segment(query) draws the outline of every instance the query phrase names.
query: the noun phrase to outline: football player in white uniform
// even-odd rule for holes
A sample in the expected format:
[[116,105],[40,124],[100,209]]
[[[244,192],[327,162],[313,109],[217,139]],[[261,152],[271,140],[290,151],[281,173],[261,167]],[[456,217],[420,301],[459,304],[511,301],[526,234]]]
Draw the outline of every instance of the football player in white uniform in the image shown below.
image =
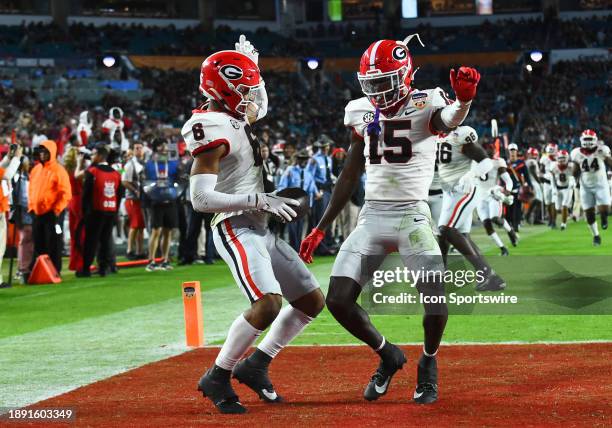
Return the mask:
[[486,196],[481,186],[477,186],[477,182],[487,177],[493,167],[493,162],[479,143],[476,131],[468,126],[461,126],[448,134],[443,136],[438,139],[439,172],[441,185],[444,193],[442,210],[438,223],[440,234],[439,242],[443,257],[446,259],[450,243],[472,264],[477,271],[483,272],[486,278],[475,286],[478,291],[497,291],[505,288],[505,282],[492,269],[485,259],[477,246],[471,239],[469,235],[472,223],[473,212],[480,200]]
[[[529,147],[526,153],[525,163],[529,174],[531,185],[534,195],[533,199],[530,202],[529,208],[525,216],[527,221],[532,221],[533,224],[541,224],[543,216],[542,204],[543,202],[543,196],[542,183],[540,181],[540,166],[538,162],[539,156],[539,150],[533,147]],[[532,213],[534,218],[530,220]]]
[[576,183],[574,176],[574,164],[569,163],[570,157],[567,150],[560,150],[557,155],[557,160],[553,165],[551,169],[552,178],[551,182],[553,189],[553,199],[555,204],[556,214],[561,213],[561,222],[560,229],[565,230],[567,226],[567,221],[569,209],[572,205],[573,190]]
[[120,148],[121,152],[123,152],[129,149],[129,142],[126,137],[124,131],[125,123],[123,119],[124,113],[120,107],[112,107],[109,111],[109,116],[102,124],[102,132],[108,135],[111,148]]
[[79,117],[79,121],[76,132],[77,136],[78,146],[83,147],[87,147],[89,139],[92,133],[93,122],[91,118],[91,114],[87,110],[80,113]]
[[[428,203],[431,213],[432,222],[434,226],[433,230],[435,235],[439,235],[439,230],[437,226],[441,211],[442,207],[443,197],[443,193],[441,185],[438,171],[439,167],[438,163],[439,156],[437,152],[436,156],[434,174],[431,184],[429,188],[428,199]],[[437,136],[432,136],[432,138],[437,140]],[[439,145],[438,148],[439,151]]]
[[[513,246],[516,246],[518,242],[518,236],[503,214],[503,205],[512,205],[514,198],[511,193],[513,189],[513,183],[507,169],[506,161],[502,158],[497,157],[495,146],[491,144],[484,146],[488,156],[492,159],[493,167],[489,173],[477,181],[477,186],[481,188],[481,193],[485,196],[478,202],[477,209],[478,215],[488,235],[500,250],[503,257],[509,254],[509,253],[503,242],[494,229],[493,224],[504,228],[508,235]],[[499,180],[503,183],[503,187],[498,185]]]
[[554,201],[552,195],[552,189],[550,169],[556,160],[556,155],[558,151],[558,144],[550,143],[545,147],[545,152],[539,160],[540,170],[539,179],[542,184],[543,196],[543,200],[548,216],[548,226],[552,228],[556,227],[554,221],[556,216],[555,215]]
[[597,246],[601,245],[601,241],[596,220],[595,206],[599,210],[602,229],[608,229],[608,216],[610,201],[610,191],[606,173],[606,163],[612,167],[612,160],[610,148],[605,145],[599,145],[597,135],[593,130],[587,129],[581,134],[580,141],[581,147],[573,149],[571,153],[571,160],[576,164],[575,173],[579,177],[580,189],[580,198],[582,207],[585,212],[586,218],[593,235],[593,244]]
[[[358,80],[365,96],[349,102],[345,109],[344,123],[353,130],[354,135],[344,168],[335,186],[330,203],[321,221],[302,242],[299,256],[311,263],[313,253],[323,238],[324,232],[348,201],[366,167],[365,204],[359,216],[358,225],[343,244],[334,263],[326,302],[331,313],[350,333],[370,346],[380,357],[380,364],[364,391],[365,400],[375,400],[386,393],[392,377],[406,363],[406,357],[400,348],[388,342],[372,324],[368,315],[357,302],[362,289],[387,254],[398,250],[406,267],[411,270],[422,269],[435,275],[429,275],[430,281],[417,284],[417,289],[426,300],[445,292],[436,272],[444,271],[440,250],[433,233],[428,200],[428,190],[434,174],[436,149],[435,139],[429,137],[441,132],[447,133],[459,126],[467,116],[481,75],[474,69],[462,66],[458,72],[451,71],[450,78],[457,100],[452,102],[441,88],[419,90],[412,87],[415,69],[407,45],[412,36],[403,41],[380,40],[370,45],[361,58]],[[448,316],[446,304],[426,303],[423,324],[425,332],[424,350],[418,364],[416,389],[413,396],[415,402],[424,404],[436,401],[438,396],[436,355]]]
[[[195,211],[216,213],[213,222],[215,247],[229,267],[238,286],[251,303],[250,308],[235,319],[214,364],[199,381],[198,388],[223,413],[242,413],[246,412],[229,382],[231,375],[255,391],[266,402],[282,401],[268,378],[268,365],[275,356],[318,315],[324,305],[324,297],[316,280],[293,249],[285,242],[275,237],[267,228],[269,213],[289,221],[297,215],[292,206],[298,206],[298,201],[263,192],[262,160],[259,144],[249,125],[266,114],[267,96],[257,63],[257,51],[242,35],[235,51],[221,51],[211,55],[202,64],[199,89],[208,100],[207,104],[196,110],[182,128],[182,134],[194,159],[190,179],[190,196]],[[256,340],[269,325],[270,330],[254,352],[246,359],[240,360]],[[281,309],[282,296],[291,303]]]

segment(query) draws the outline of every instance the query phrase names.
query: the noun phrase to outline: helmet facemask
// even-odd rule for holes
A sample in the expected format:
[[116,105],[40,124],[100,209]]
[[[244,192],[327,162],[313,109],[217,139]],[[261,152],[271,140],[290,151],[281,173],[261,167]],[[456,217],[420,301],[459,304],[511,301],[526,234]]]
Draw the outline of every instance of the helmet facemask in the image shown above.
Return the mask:
[[253,86],[249,86],[242,84],[238,85],[235,90],[241,98],[241,100],[237,105],[235,109],[239,114],[252,118],[259,119],[266,115],[267,109],[267,94],[265,88],[265,84],[262,79],[259,84]]
[[587,149],[592,149],[596,147],[597,143],[597,138],[596,136],[588,135],[582,135],[580,139],[581,147]]
[[362,91],[370,100],[372,104],[382,110],[392,107],[405,97],[409,91],[405,81],[408,68],[405,66],[397,70],[385,73],[381,73],[368,75],[364,75],[358,74],[358,78]]

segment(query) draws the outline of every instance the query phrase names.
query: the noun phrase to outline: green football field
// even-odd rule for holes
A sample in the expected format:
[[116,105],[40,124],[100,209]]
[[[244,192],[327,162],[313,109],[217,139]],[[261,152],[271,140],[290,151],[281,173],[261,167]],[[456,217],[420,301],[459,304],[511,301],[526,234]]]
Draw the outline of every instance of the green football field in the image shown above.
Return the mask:
[[[235,316],[248,307],[248,302],[234,283],[229,270],[222,261],[212,266],[201,265],[176,268],[172,271],[147,273],[143,268],[126,269],[106,278],[76,279],[72,273],[65,272],[63,282],[57,285],[21,286],[0,290],[0,407],[28,404],[151,362],[182,353],[189,349],[185,346],[181,285],[183,281],[197,280],[201,282],[206,344],[221,344],[226,331]],[[522,315],[458,315],[450,317],[444,339],[446,343],[544,342],[573,341],[612,341],[611,315]],[[560,256],[580,256],[605,274],[612,274],[612,234],[608,231],[602,232],[603,246],[592,247],[590,233],[584,223],[571,223],[567,231],[549,230],[543,226],[527,226],[521,232],[521,240],[517,248],[510,248],[511,256],[503,262],[507,265],[516,259],[516,274],[520,281],[529,281],[523,266],[525,257]],[[390,341],[400,343],[413,343],[422,341],[421,317],[417,315],[373,315],[374,322]],[[299,344],[353,344],[358,342],[340,327],[325,310],[294,343]],[[311,268],[325,290],[333,262],[333,257],[317,258]],[[497,251],[481,229],[477,228],[472,235],[487,255],[496,255]],[[611,298],[604,296],[599,303],[600,313],[610,313]],[[3,266],[6,278],[8,268],[6,261]],[[506,242],[505,234],[499,233]]]

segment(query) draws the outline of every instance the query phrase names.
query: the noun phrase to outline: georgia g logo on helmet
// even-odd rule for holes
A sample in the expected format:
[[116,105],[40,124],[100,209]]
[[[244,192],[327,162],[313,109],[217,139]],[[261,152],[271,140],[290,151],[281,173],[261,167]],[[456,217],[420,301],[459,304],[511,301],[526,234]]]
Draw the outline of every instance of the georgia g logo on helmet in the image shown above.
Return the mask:
[[240,79],[243,75],[243,70],[237,66],[229,64],[229,65],[222,66],[219,70],[219,72],[229,80],[236,80]]

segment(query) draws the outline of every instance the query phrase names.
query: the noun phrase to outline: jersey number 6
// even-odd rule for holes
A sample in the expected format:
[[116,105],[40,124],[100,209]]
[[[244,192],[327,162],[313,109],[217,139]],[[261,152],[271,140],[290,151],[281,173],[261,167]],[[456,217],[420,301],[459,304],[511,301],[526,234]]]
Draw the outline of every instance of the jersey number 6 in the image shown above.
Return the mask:
[[403,121],[390,121],[382,124],[384,130],[383,135],[383,148],[381,156],[380,151],[379,138],[370,138],[369,145],[369,160],[370,164],[380,164],[383,157],[387,163],[407,163],[412,156],[412,143],[407,136],[408,132],[411,128],[411,120],[405,120]]

